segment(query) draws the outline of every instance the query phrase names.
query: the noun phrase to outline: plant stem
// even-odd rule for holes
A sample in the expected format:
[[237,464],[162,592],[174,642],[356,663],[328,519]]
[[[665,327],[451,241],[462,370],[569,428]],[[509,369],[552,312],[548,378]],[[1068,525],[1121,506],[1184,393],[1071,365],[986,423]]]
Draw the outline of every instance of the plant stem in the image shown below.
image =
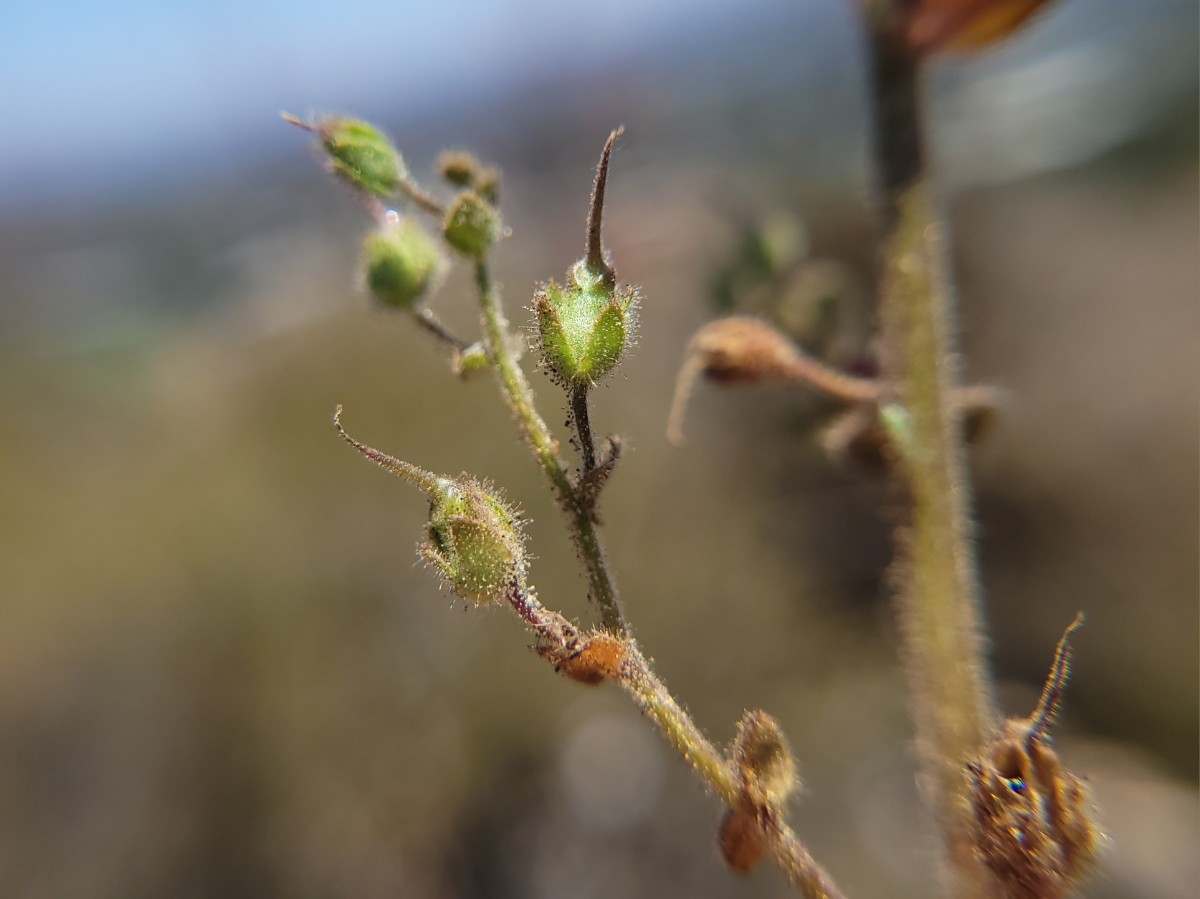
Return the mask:
[[603,627],[609,631],[625,634],[628,630],[621,608],[616,584],[608,568],[604,548],[591,516],[589,504],[585,503],[572,483],[563,462],[558,455],[558,443],[536,409],[530,385],[511,347],[507,321],[498,292],[492,282],[487,262],[480,259],[475,266],[476,283],[481,302],[485,339],[489,354],[493,360],[504,395],[518,422],[521,433],[550,482],[566,518],[571,538],[587,572],[590,596],[597,605]]
[[970,845],[964,762],[980,750],[995,721],[982,652],[980,599],[970,528],[970,484],[965,471],[959,414],[952,399],[960,381],[944,223],[935,210],[926,176],[922,151],[918,60],[887,22],[885,12],[872,20],[875,152],[882,201],[881,344],[884,379],[907,419],[907,441],[892,441],[909,504],[908,522],[897,530],[897,558],[893,571],[898,590],[897,606],[904,657],[913,697],[923,786],[940,828],[957,890],[963,895],[985,895],[987,876]]
[[[742,784],[733,767],[702,733],[675,699],[637,646],[630,640],[628,644],[628,657],[622,668],[621,683],[639,705],[655,722],[668,740],[728,807],[734,807],[741,797]],[[807,899],[842,899],[843,895],[826,872],[814,859],[784,821],[773,816],[762,825],[771,853],[796,889]]]
[[428,308],[423,307],[413,312],[413,317],[416,324],[440,342],[460,352],[470,347],[470,342],[458,337]]
[[778,820],[770,830],[772,855],[785,873],[790,883],[808,899],[843,899],[844,895],[821,866],[814,859],[786,823]]
[[577,435],[581,457],[581,478],[586,476],[595,469],[596,465],[594,436],[591,431],[588,401],[588,384],[572,384],[570,391],[571,417]]
[[398,188],[403,195],[415,205],[427,213],[436,216],[443,216],[446,211],[445,206],[435,198],[429,194],[410,178],[406,177],[399,181]]
[[622,670],[621,683],[642,709],[659,727],[668,740],[726,805],[732,806],[739,795],[739,783],[733,768],[694,723],[687,712],[675,699],[637,646],[630,641],[627,660]]

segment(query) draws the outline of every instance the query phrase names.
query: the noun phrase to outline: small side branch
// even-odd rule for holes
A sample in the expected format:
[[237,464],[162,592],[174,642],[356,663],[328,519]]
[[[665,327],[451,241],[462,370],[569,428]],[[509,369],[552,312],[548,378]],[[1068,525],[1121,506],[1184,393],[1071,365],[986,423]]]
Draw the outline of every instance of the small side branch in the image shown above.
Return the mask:
[[397,186],[402,194],[417,207],[430,214],[436,216],[446,215],[446,208],[443,204],[408,177],[400,180]]
[[441,343],[461,353],[471,346],[470,342],[458,337],[429,309],[424,306],[413,312],[413,317],[417,325]]

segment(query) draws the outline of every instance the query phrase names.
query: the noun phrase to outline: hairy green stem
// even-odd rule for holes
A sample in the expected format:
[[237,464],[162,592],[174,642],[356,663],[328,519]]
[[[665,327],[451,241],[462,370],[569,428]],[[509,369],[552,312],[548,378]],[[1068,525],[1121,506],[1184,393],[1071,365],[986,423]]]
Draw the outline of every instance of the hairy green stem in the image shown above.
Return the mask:
[[884,379],[893,393],[884,400],[901,418],[884,416],[884,424],[904,430],[892,443],[902,487],[908,498],[908,520],[897,530],[897,558],[893,570],[898,592],[897,607],[905,662],[913,696],[923,786],[942,833],[956,892],[964,896],[985,896],[987,876],[970,845],[964,762],[979,752],[995,722],[981,643],[981,606],[970,524],[971,490],[964,463],[959,411],[952,399],[960,380],[944,222],[937,212],[926,177],[921,141],[919,62],[883,18],[873,19],[872,42],[875,96],[874,117],[876,161],[882,200],[881,349]]
[[592,518],[589,506],[576,490],[558,453],[558,443],[535,407],[532,389],[511,347],[507,321],[498,292],[492,282],[487,261],[481,260],[475,264],[475,275],[481,303],[485,338],[489,354],[493,360],[504,395],[518,422],[522,435],[550,482],[566,518],[572,541],[584,564],[589,582],[589,594],[598,607],[602,625],[609,631],[626,633],[628,629],[620,604],[616,583],[609,570],[603,545]]
[[687,712],[675,699],[666,686],[654,672],[650,663],[636,646],[630,640],[629,655],[622,671],[621,683],[642,709],[660,728],[668,740],[726,805],[733,805],[739,794],[739,784],[733,768],[694,723]]
[[[668,740],[728,807],[734,807],[740,799],[742,786],[733,766],[700,731],[684,708],[678,703],[633,641],[628,640],[628,658],[622,668],[620,682],[646,714],[652,718]],[[794,887],[807,899],[842,899],[843,894],[783,820],[769,820],[763,824],[770,851]]]
[[821,866],[815,860],[786,823],[779,821],[771,829],[771,852],[791,883],[808,899],[843,899],[844,895]]

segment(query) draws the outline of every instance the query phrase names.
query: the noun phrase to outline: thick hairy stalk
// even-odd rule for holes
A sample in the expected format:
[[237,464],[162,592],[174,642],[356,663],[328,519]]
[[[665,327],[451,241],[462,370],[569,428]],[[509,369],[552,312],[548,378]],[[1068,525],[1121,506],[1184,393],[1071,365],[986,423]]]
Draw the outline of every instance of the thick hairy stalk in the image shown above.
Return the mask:
[[944,222],[937,212],[924,169],[918,59],[882,18],[873,21],[874,121],[876,160],[882,206],[880,315],[883,374],[894,395],[885,398],[882,419],[891,432],[898,482],[908,501],[907,518],[897,529],[897,557],[893,570],[905,665],[911,683],[924,791],[942,833],[956,890],[963,896],[986,896],[986,876],[969,841],[970,824],[964,763],[981,749],[996,724],[982,652],[980,599],[970,528],[971,491],[965,468],[958,408],[951,400],[960,380]]

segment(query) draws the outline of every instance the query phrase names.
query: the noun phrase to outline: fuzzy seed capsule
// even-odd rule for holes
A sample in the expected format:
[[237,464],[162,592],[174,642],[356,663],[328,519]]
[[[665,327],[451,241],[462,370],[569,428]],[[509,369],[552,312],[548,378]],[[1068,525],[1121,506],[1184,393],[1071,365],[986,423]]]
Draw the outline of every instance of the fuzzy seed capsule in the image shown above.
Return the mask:
[[639,296],[634,288],[618,289],[601,273],[588,266],[586,260],[581,260],[571,269],[564,287],[551,280],[538,291],[532,302],[542,363],[563,386],[595,384],[615,367],[629,342],[636,322],[636,312]]
[[439,275],[443,261],[438,246],[422,227],[414,219],[404,218],[394,225],[369,233],[363,242],[361,263],[367,285],[374,297],[384,306],[404,310],[411,309],[429,294]]
[[1004,896],[1014,899],[1066,899],[1093,864],[1102,840],[1085,784],[1060,763],[1047,733],[1059,710],[1070,669],[1070,638],[1084,621],[1080,613],[1064,633],[1057,646],[1051,670],[1034,713],[1026,719],[1007,719],[979,757],[966,765],[972,822],[970,837],[975,852],[991,872]]
[[366,121],[345,117],[330,117],[323,120],[316,126],[315,131],[327,155],[334,174],[355,188],[371,196],[384,197],[395,193],[399,184],[407,175],[407,169],[401,156],[387,136]]
[[502,227],[498,212],[474,190],[465,190],[458,195],[449,208],[443,227],[443,235],[446,241],[454,250],[471,259],[480,260],[486,252],[500,238]]
[[520,583],[524,576],[525,560],[523,537],[515,513],[497,495],[475,479],[465,475],[456,479],[438,478],[431,494],[430,516],[426,539],[418,548],[420,556],[438,571],[456,594],[478,605],[501,601],[512,585]]

